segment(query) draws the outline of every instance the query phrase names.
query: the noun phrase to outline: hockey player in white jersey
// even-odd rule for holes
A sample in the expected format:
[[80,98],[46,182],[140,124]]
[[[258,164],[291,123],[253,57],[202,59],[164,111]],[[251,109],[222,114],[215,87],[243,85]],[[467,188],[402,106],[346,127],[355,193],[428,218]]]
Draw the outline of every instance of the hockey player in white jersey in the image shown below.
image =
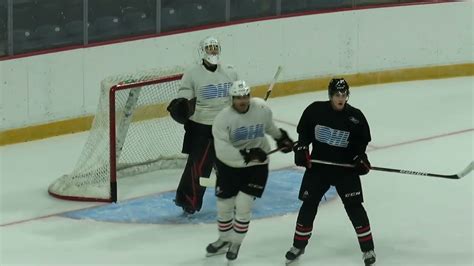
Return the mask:
[[180,207],[187,213],[191,214],[201,209],[205,188],[199,185],[199,177],[209,177],[213,167],[215,158],[211,129],[214,119],[218,112],[229,105],[228,90],[231,86],[233,81],[237,80],[238,76],[233,67],[221,65],[219,59],[221,48],[218,40],[213,37],[208,37],[200,42],[199,52],[202,59],[201,63],[185,71],[181,81],[181,86],[178,92],[178,97],[171,102],[167,108],[174,120],[184,125],[185,131],[182,152],[188,155],[187,163],[181,177],[176,193],[175,204]]
[[206,249],[208,256],[226,253],[226,257],[230,262],[236,259],[241,244],[247,232],[251,216],[251,211],[255,198],[261,197],[265,187],[268,175],[268,161],[267,154],[270,150],[270,146],[265,134],[269,134],[276,140],[278,148],[285,153],[292,151],[293,142],[285,131],[276,127],[272,118],[272,112],[263,99],[250,97],[250,87],[242,80],[234,82],[229,92],[232,101],[232,105],[222,110],[215,119],[212,131],[214,138],[216,153],[217,176],[215,193],[217,198],[217,222],[219,234],[218,240],[208,245]]

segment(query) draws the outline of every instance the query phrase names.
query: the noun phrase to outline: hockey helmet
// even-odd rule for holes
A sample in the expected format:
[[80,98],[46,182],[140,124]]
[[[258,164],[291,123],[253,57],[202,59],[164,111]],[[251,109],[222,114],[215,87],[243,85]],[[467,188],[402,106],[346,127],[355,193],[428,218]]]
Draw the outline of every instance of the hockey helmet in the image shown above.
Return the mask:
[[344,78],[334,78],[329,82],[328,89],[328,94],[330,98],[335,94],[338,93],[345,93],[347,97],[350,94],[349,87],[348,83],[346,82]]
[[246,82],[242,80],[238,80],[234,82],[233,83],[229,90],[229,94],[231,97],[236,96],[245,96],[250,94],[250,88],[246,83]]
[[218,40],[214,37],[209,36],[211,37],[207,37],[200,42],[199,50],[199,54],[201,58],[209,62],[210,63],[215,65],[219,63],[219,58],[221,50],[221,47]]

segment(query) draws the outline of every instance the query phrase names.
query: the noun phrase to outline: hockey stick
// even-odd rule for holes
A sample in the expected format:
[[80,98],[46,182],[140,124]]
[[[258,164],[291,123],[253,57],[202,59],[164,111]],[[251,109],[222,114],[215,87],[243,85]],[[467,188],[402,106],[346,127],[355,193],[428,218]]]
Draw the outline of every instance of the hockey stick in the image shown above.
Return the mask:
[[[448,175],[437,174],[410,170],[397,169],[380,167],[372,166],[371,169],[372,170],[388,172],[392,172],[402,174],[414,175],[427,176],[443,178],[452,179],[460,179],[468,174],[473,170],[474,166],[474,162],[471,162],[465,169],[456,174]],[[319,160],[311,160],[311,162],[320,164],[331,165],[353,168],[355,166],[351,164],[343,164],[325,161]]]
[[264,98],[265,102],[268,99],[277,80],[282,70],[282,66],[278,66],[277,70],[269,87],[266,92],[266,94]]
[[[212,179],[210,176],[209,178],[205,177],[200,177],[199,180],[200,185],[204,187],[215,187],[216,181],[216,179],[213,175]],[[280,151],[286,147],[281,147],[270,151],[267,154],[267,156],[277,152]]]

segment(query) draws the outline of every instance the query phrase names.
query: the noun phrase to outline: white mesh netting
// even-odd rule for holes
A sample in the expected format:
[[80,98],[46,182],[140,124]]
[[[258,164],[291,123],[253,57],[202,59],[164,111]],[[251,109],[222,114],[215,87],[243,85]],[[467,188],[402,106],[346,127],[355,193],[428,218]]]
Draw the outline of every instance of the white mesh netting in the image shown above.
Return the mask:
[[[51,195],[61,198],[75,200],[110,200],[111,195],[110,186],[110,173],[115,170],[110,168],[110,141],[109,98],[110,88],[118,84],[133,84],[132,88],[117,91],[115,99],[115,112],[117,177],[123,177],[166,168],[180,168],[184,167],[186,157],[180,152],[184,133],[183,126],[173,121],[166,110],[168,103],[176,97],[180,82],[179,76],[169,81],[163,82],[163,78],[177,75],[183,72],[182,68],[177,67],[169,70],[157,70],[135,74],[120,75],[107,78],[102,81],[98,108],[86,143],[74,170],[70,174],[64,175],[51,184],[48,190]],[[151,85],[142,86],[142,82],[152,81]]]

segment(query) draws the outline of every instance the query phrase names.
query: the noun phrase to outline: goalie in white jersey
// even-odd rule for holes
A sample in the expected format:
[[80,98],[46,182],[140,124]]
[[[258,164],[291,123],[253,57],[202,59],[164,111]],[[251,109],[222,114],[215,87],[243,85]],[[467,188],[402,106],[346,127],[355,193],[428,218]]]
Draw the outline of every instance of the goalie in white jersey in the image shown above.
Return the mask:
[[238,75],[231,66],[224,66],[219,63],[219,57],[221,48],[217,39],[213,37],[207,37],[200,43],[199,50],[203,62],[185,71],[181,81],[181,86],[178,92],[178,98],[174,99],[167,108],[174,120],[184,125],[185,131],[182,152],[189,155],[186,165],[176,192],[175,204],[183,208],[185,212],[191,214],[201,209],[205,188],[199,185],[199,177],[210,177],[215,158],[211,129],[213,121],[218,112],[229,105],[228,90],[234,81],[238,79]]
[[268,161],[267,154],[270,150],[270,146],[265,134],[269,134],[276,140],[278,148],[285,153],[292,151],[293,142],[285,131],[276,127],[272,118],[272,112],[263,99],[250,97],[250,88],[243,80],[235,81],[229,91],[232,101],[232,105],[222,110],[215,119],[212,131],[217,157],[216,161],[217,171],[216,189],[219,236],[218,240],[208,245],[206,249],[209,256],[225,253],[228,260],[236,260],[240,246],[247,232],[251,216],[251,210],[256,197],[261,197],[265,187],[268,175]]

